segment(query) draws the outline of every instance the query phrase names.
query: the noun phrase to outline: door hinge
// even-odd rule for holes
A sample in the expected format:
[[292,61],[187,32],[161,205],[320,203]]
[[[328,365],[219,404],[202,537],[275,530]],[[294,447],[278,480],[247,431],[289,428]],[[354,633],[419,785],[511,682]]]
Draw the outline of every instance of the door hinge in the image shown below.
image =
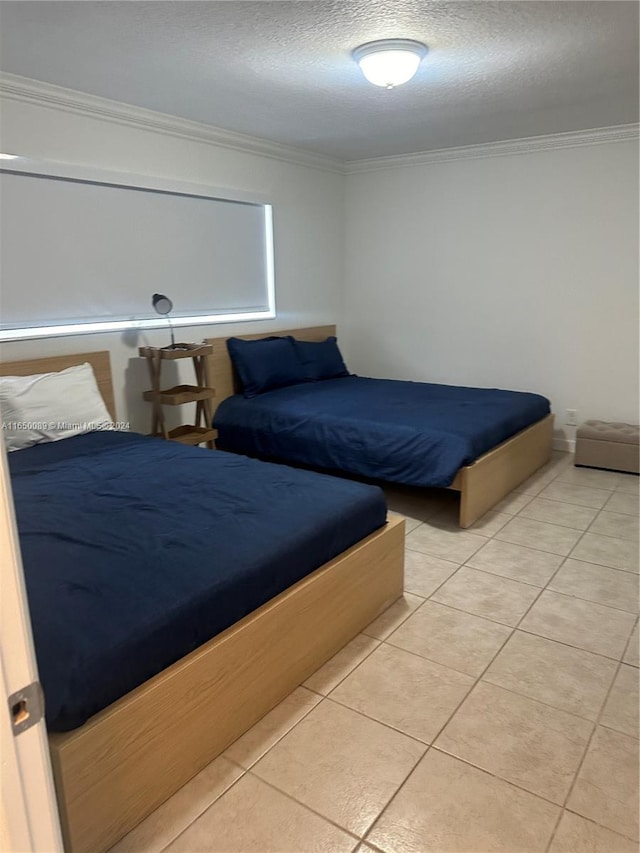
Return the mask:
[[9,709],[13,733],[16,736],[41,721],[44,715],[44,697],[40,683],[36,681],[8,696]]

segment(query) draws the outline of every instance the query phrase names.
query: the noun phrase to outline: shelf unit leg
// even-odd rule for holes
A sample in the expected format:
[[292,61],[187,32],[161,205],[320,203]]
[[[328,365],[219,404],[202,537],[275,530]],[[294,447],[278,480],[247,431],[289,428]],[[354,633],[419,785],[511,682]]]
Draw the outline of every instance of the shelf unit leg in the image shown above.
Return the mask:
[[[211,428],[213,418],[213,414],[211,404],[211,399],[196,402],[196,425],[200,425],[202,420],[205,427]],[[207,360],[206,356],[199,356],[193,358],[196,380],[198,385],[207,387],[209,386],[207,365]],[[210,449],[215,449],[215,445],[213,441],[207,441],[206,446]]]
[[[166,440],[168,437],[168,432],[165,421],[164,413],[161,405],[158,401],[154,401],[152,411],[152,423],[151,434],[155,436],[162,435]],[[152,357],[147,359],[151,382],[153,391],[159,392],[160,388],[162,360],[159,352]]]

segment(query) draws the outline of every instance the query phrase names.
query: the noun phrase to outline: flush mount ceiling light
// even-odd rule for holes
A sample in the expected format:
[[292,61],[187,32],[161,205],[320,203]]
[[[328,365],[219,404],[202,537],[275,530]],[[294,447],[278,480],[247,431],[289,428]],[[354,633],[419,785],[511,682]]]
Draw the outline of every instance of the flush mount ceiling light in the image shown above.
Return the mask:
[[414,76],[422,59],[427,54],[427,46],[415,40],[399,39],[387,39],[370,42],[357,47],[352,53],[353,57],[360,67],[365,78],[372,84],[389,89],[407,82]]

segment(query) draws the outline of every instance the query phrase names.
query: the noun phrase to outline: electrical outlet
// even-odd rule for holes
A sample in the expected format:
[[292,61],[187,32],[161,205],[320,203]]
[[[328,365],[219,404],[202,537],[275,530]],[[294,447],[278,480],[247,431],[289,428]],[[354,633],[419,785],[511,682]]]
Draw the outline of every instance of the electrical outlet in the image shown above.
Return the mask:
[[571,409],[566,409],[565,425],[576,426],[577,424],[577,410]]

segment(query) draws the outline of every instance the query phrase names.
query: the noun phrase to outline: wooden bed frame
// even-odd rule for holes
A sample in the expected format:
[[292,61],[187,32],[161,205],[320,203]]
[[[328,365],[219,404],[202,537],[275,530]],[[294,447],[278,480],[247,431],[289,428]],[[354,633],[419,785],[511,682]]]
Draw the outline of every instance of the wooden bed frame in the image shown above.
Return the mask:
[[[469,527],[519,484],[525,480],[550,459],[552,446],[553,415],[549,414],[481,456],[470,465],[460,468],[450,488],[460,493],[459,525],[463,528]],[[227,337],[206,339],[208,343],[213,345],[213,353],[209,358],[210,382],[216,390],[215,407],[232,394],[237,393],[235,376],[226,345]],[[291,335],[301,340],[320,341],[331,335],[335,335],[335,325],[238,336],[246,339],[262,338],[266,334]]]
[[[113,845],[292,691],[396,599],[403,592],[404,522],[395,518],[216,637],[91,718],[85,725],[67,733],[51,733],[49,742],[65,846],[72,853],[100,853]],[[100,352],[0,364],[0,375],[26,375],[60,370],[86,361],[91,363],[109,411],[116,418],[108,353]]]

